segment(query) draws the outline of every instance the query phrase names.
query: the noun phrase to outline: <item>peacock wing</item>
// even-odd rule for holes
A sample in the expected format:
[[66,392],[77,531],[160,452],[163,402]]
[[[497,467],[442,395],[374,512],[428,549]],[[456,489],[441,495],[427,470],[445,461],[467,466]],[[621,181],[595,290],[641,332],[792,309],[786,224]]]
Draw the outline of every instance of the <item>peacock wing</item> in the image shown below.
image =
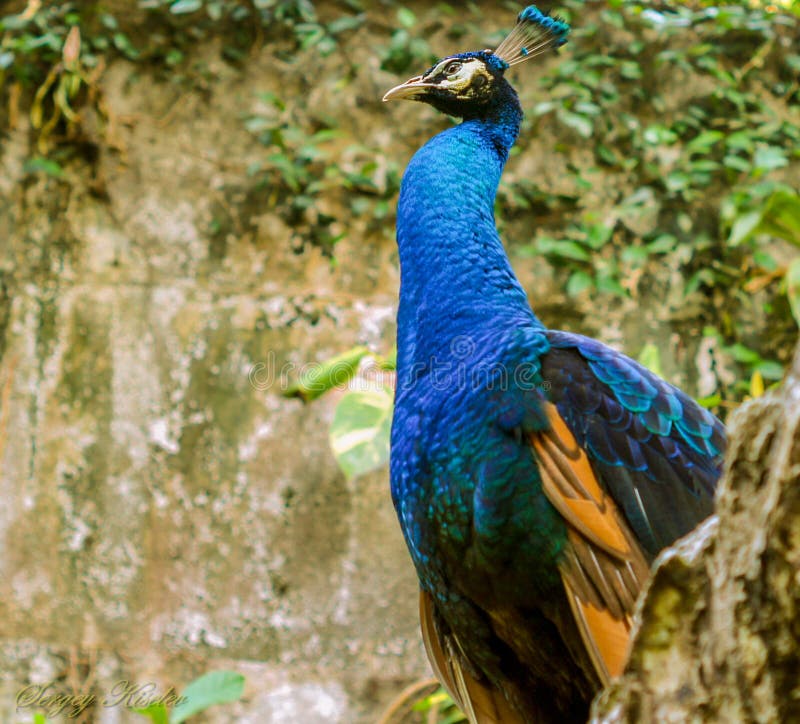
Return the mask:
[[546,331],[551,349],[540,357],[542,379],[546,384],[546,395],[586,456],[603,490],[609,493],[649,558],[690,531],[713,511],[713,498],[726,444],[725,429],[717,419],[688,396],[633,360],[592,339],[567,332]]
[[530,440],[538,465],[544,493],[568,525],[568,541],[559,569],[581,638],[598,677],[603,684],[622,673],[628,657],[632,614],[636,599],[648,575],[648,564],[644,553],[629,525],[613,500],[600,485],[586,455],[552,403],[543,403],[549,424],[548,429],[530,434]]

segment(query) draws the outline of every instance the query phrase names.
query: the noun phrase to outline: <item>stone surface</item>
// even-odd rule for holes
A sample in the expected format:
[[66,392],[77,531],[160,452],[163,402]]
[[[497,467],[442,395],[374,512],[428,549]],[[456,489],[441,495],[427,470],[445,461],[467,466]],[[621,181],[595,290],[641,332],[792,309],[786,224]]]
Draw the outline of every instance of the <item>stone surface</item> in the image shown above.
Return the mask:
[[[375,712],[411,680],[428,675],[418,633],[416,580],[394,517],[385,470],[351,483],[338,470],[326,439],[337,395],[307,406],[279,395],[303,365],[363,342],[386,352],[392,345],[397,278],[391,237],[375,233],[342,241],[338,251],[349,263],[335,266],[316,248],[292,252],[289,229],[276,213],[246,203],[246,164],[263,149],[229,111],[209,112],[204,94],[195,91],[175,99],[173,86],[140,76],[122,60],[109,68],[102,80],[108,106],[115,115],[118,150],[104,149],[95,170],[77,162],[66,166],[64,179],[24,177],[21,161],[29,128],[21,126],[1,149],[3,256],[12,286],[2,332],[0,472],[0,721],[29,721],[31,708],[15,709],[15,695],[28,683],[109,694],[118,680],[177,687],[214,668],[233,668],[247,676],[245,700],[210,714],[210,721],[339,722],[374,721]],[[218,67],[213,107],[252,108],[258,93],[276,85],[267,69],[267,52],[248,77],[220,63],[218,47],[203,50]],[[101,722],[143,721],[139,716],[97,703],[92,714]],[[221,215],[226,254],[215,255],[210,227]],[[103,199],[89,192],[91,173],[104,181]]]

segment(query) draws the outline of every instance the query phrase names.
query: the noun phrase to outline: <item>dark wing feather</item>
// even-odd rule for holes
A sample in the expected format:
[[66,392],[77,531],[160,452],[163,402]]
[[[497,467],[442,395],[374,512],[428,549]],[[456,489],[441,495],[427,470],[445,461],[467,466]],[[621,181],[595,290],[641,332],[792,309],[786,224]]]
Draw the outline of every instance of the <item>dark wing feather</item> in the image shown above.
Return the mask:
[[648,562],[629,525],[611,497],[601,487],[585,453],[553,404],[543,403],[550,426],[544,431],[531,434],[530,439],[537,460],[545,495],[564,518],[568,526],[568,542],[560,568],[568,599],[582,640],[599,680],[605,684],[612,678],[621,674],[628,657],[632,614],[636,599],[648,575]]
[[457,641],[452,633],[443,633],[443,623],[437,618],[432,597],[427,592],[420,591],[420,619],[423,639],[429,660],[436,676],[460,709],[466,714],[470,721],[482,724],[523,724],[525,720],[513,709],[501,691],[472,675],[462,664],[464,658]]
[[724,427],[715,417],[682,392],[631,359],[590,338],[564,332],[546,331],[551,348],[541,359],[543,380],[548,386],[547,395],[587,456],[602,485],[621,509],[640,543],[651,558],[686,533],[713,512],[713,497],[726,443]]

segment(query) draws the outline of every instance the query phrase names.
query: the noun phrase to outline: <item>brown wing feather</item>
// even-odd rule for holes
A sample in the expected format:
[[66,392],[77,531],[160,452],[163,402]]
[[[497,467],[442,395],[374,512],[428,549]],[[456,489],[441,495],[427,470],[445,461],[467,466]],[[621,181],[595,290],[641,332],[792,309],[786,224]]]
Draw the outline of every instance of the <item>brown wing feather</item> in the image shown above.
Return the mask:
[[627,660],[630,637],[630,619],[636,599],[649,573],[647,560],[633,533],[612,499],[602,489],[585,453],[575,439],[553,404],[545,403],[550,425],[548,430],[531,436],[531,442],[539,464],[544,493],[568,524],[569,545],[560,570],[567,594],[580,634],[599,677],[603,683],[622,673]]
[[473,724],[521,724],[525,721],[514,711],[502,692],[493,688],[486,682],[479,681],[463,667],[458,643],[452,634],[443,637],[440,628],[436,621],[433,601],[428,593],[420,591],[420,618],[423,639],[426,651],[434,673],[456,703]]

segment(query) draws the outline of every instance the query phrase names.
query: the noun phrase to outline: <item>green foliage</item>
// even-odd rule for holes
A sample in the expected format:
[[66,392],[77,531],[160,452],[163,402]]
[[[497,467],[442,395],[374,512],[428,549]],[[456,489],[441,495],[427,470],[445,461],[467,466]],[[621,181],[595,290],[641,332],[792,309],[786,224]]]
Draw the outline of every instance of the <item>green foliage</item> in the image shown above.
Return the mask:
[[385,724],[398,724],[413,721],[424,721],[430,724],[459,724],[468,720],[465,716],[457,707],[450,696],[435,680],[428,679],[416,682],[400,693],[381,714],[380,721]]
[[427,715],[427,720],[436,724],[457,724],[468,721],[466,717],[457,707],[450,696],[441,686],[438,690],[420,700],[413,706],[413,710]]
[[662,369],[660,353],[658,347],[652,343],[647,343],[642,349],[638,357],[638,362],[660,377],[665,377]]
[[[307,0],[140,0],[135,11],[113,15],[103,3],[94,0],[90,2],[65,1],[31,4],[21,13],[0,17],[0,89],[11,80],[41,94],[40,104],[48,94],[54,97],[56,106],[69,118],[68,99],[76,97],[82,82],[87,83],[92,69],[102,68],[101,60],[120,55],[132,61],[158,63],[170,68],[180,65],[197,42],[214,34],[224,36],[223,54],[230,61],[238,62],[246,59],[245,49],[266,39],[294,40],[292,50],[313,48],[321,55],[328,55],[337,48],[340,36],[361,26],[365,19],[360,2],[354,0],[344,3],[350,10],[327,24],[319,21],[313,2]],[[70,29],[78,28],[83,41],[79,56],[71,69],[60,60]]]
[[[78,116],[73,106],[85,102],[86,98],[96,99],[95,74],[92,69],[97,66],[97,57],[93,54],[91,45],[83,42],[79,28],[80,16],[70,10],[70,4],[37,9],[33,5],[21,13],[0,18],[0,47],[0,87],[11,82],[18,88],[26,88],[33,91],[30,113],[31,124],[37,132],[38,151],[43,155],[47,154],[52,144],[51,138],[59,129],[68,137],[76,136]],[[11,93],[9,110],[11,117],[18,114],[19,93]],[[41,164],[36,170],[56,175],[54,166],[46,167]],[[39,159],[33,159],[34,167]]]
[[260,96],[263,109],[245,120],[245,126],[270,151],[250,165],[248,173],[257,179],[258,187],[267,193],[264,202],[265,208],[277,208],[286,222],[303,242],[311,242],[331,254],[335,244],[344,237],[337,211],[341,214],[345,209],[354,215],[368,215],[377,223],[391,217],[392,208],[389,202],[399,190],[400,175],[396,162],[377,164],[378,150],[356,143],[341,144],[342,134],[319,119],[313,128],[297,112],[297,108],[272,93],[265,93]]
[[[303,49],[314,48],[322,55],[328,55],[336,49],[339,34],[360,27],[364,20],[364,13],[352,12],[327,24],[319,21],[314,3],[309,0],[262,0],[254,2],[243,0],[148,0],[141,4],[154,12],[167,10],[170,15],[180,18],[185,17],[187,23],[191,22],[191,35],[198,31],[209,32],[223,25],[241,31],[249,26],[275,32],[279,27],[290,30],[299,48]],[[242,60],[241,47],[228,46],[226,54],[230,59]],[[351,12],[361,10],[360,3],[349,2]]]
[[406,7],[400,7],[396,12],[397,28],[393,33],[381,56],[381,69],[400,75],[410,71],[417,72],[432,64],[436,58],[426,40],[420,36],[419,31],[418,20],[413,11]]
[[347,477],[354,478],[381,467],[388,461],[392,414],[393,410],[393,391],[385,387],[373,390],[347,392],[337,405],[329,433],[331,448],[339,465]]
[[160,703],[152,704],[146,707],[134,708],[131,710],[134,712],[146,716],[155,724],[169,724],[170,720],[169,711],[165,705]]
[[126,34],[120,30],[116,19],[107,13],[101,11],[97,3],[58,2],[54,3],[43,3],[41,7],[32,6],[21,13],[0,17],[0,86],[11,78],[30,88],[39,88],[46,78],[62,59],[62,52],[69,32],[75,27],[81,28],[82,41],[79,58],[75,58],[73,71],[81,66],[87,69],[95,68],[98,64],[100,56],[111,49],[133,59],[137,54]]
[[155,724],[180,724],[190,717],[218,704],[229,703],[239,700],[243,694],[245,679],[243,675],[230,671],[214,671],[204,674],[187,685],[180,695],[181,701],[171,711],[162,704],[154,704],[145,708],[133,709],[133,711],[148,717]]
[[622,296],[628,294],[621,284],[618,261],[613,253],[601,254],[602,250],[611,244],[614,227],[604,223],[585,223],[578,225],[570,225],[564,232],[562,239],[539,235],[533,245],[523,247],[520,251],[521,255],[544,256],[557,265],[563,265],[572,270],[566,285],[567,294],[574,297],[588,289],[594,289],[599,292]]
[[786,276],[787,294],[793,316],[799,327],[800,325],[800,259],[795,259],[789,266]]
[[310,401],[333,389],[346,385],[356,372],[360,362],[370,351],[364,346],[357,346],[320,364],[310,365],[305,369],[297,381],[289,387],[283,394],[287,397],[297,397],[306,402]]
[[353,389],[346,390],[337,405],[329,432],[330,446],[339,465],[348,478],[356,478],[384,465],[388,459],[393,400],[393,390],[386,383],[391,381],[395,367],[395,352],[385,357],[371,355],[366,347],[358,346],[321,363],[308,366],[299,377],[283,394],[287,397],[297,397],[309,402],[334,389],[342,389],[356,376],[363,360],[370,354],[369,372],[383,373],[377,377],[361,376]]
[[41,173],[55,178],[59,178],[63,177],[63,169],[55,160],[38,156],[29,159],[25,162],[24,167],[25,172],[30,174]]
[[729,197],[722,208],[722,218],[730,227],[728,242],[732,247],[744,243],[756,244],[759,237],[772,237],[782,239],[800,247],[800,196],[793,188],[780,184],[761,184],[740,190]]
[[241,698],[244,690],[245,677],[240,674],[230,671],[216,671],[205,674],[192,682],[182,691],[181,696],[185,701],[177,705],[172,711],[170,717],[170,724],[179,724],[191,716],[218,704],[234,702]]
[[[705,317],[717,316],[718,299],[728,297],[718,331],[726,353],[753,334],[737,317],[754,315],[752,295],[738,292],[758,288],[762,305],[773,321],[771,342],[791,336],[789,305],[780,302],[786,270],[774,260],[775,241],[781,239],[792,242],[796,232],[800,126],[792,109],[800,104],[797,76],[800,24],[794,16],[743,3],[725,7],[671,6],[668,11],[628,0],[617,0],[599,12],[588,14],[585,3],[567,2],[568,11],[574,13],[575,32],[563,56],[543,78],[530,123],[557,136],[553,152],[564,156],[564,172],[558,179],[559,195],[542,194],[530,178],[512,179],[500,189],[502,213],[512,221],[529,219],[532,209],[539,217],[537,237],[514,248],[517,254],[544,256],[563,273],[568,296],[639,296],[641,284],[656,276],[658,264],[681,268],[686,303],[706,308]],[[590,163],[574,152],[581,148],[594,154]],[[781,344],[783,364],[790,350]],[[582,221],[565,225],[565,216]],[[521,143],[534,134],[522,133]],[[733,389],[723,394],[739,397]],[[608,191],[597,194],[598,184]]]
[[136,12],[111,14],[102,2],[46,2],[40,7],[0,18],[0,85],[8,72],[28,86],[37,87],[58,59],[69,29],[80,26],[85,43],[81,58],[87,67],[95,68],[101,56],[122,55],[130,60],[155,62],[173,66],[183,61],[188,50],[200,40],[213,34],[223,35],[227,40],[224,53],[229,60],[243,60],[243,50],[259,39],[271,38],[294,39],[295,49],[315,48],[321,55],[327,55],[337,47],[341,35],[362,26],[365,18],[361,4],[353,0],[344,3],[349,10],[329,23],[319,21],[314,3],[308,0],[141,0],[136,5]]
[[0,18],[0,86],[10,77],[29,87],[38,87],[51,67],[60,60],[62,48],[69,29],[76,24],[79,18],[75,13],[69,11],[69,4],[42,8],[33,14],[25,12]]

